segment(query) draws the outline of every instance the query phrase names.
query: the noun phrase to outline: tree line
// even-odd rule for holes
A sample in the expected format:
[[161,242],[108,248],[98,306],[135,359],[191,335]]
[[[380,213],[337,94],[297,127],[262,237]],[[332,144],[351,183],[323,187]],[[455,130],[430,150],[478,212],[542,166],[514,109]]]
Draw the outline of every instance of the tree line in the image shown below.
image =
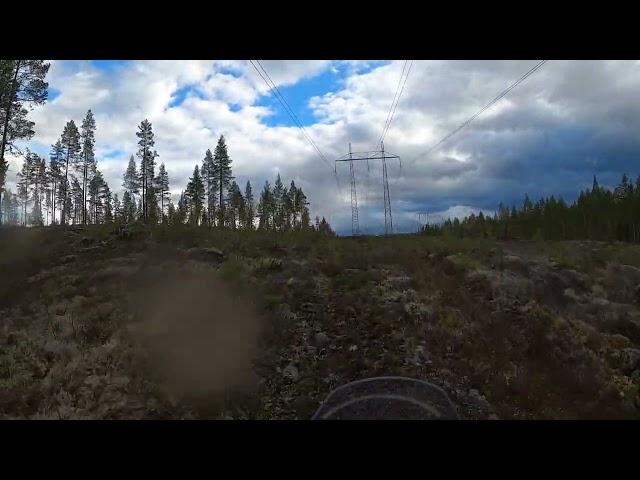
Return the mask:
[[540,239],[555,240],[588,239],[606,241],[640,242],[640,175],[634,182],[624,173],[620,182],[614,189],[608,189],[599,185],[594,175],[592,188],[581,191],[575,202],[568,204],[562,199],[552,196],[540,199],[534,204],[526,194],[521,206],[514,205],[510,208],[501,203],[493,216],[485,215],[481,212],[477,215],[472,214],[462,219],[449,219],[441,224],[424,225],[421,232],[430,235],[439,235],[447,233],[462,237],[488,237],[502,239]]

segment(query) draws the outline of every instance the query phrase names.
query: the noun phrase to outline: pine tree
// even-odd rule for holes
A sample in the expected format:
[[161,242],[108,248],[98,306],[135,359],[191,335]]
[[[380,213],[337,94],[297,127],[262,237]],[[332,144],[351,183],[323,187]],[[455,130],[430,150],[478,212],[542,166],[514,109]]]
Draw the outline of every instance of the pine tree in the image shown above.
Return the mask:
[[82,215],[82,223],[87,224],[87,213],[86,209],[87,199],[87,186],[95,173],[96,168],[95,153],[95,133],[96,125],[94,117],[91,110],[88,110],[85,118],[82,123],[81,127],[80,136],[81,152],[76,160],[75,167],[82,179],[83,202]]
[[[60,141],[64,149],[65,161],[65,177],[63,185],[65,190],[62,198],[68,198],[68,193],[67,189],[69,184],[69,166],[75,164],[80,153],[81,149],[78,129],[72,119],[65,126]],[[68,213],[65,202],[62,209],[61,224],[66,224]]]
[[120,201],[118,196],[117,193],[113,195],[113,215],[114,221],[118,222],[122,221],[122,209]]
[[258,207],[259,224],[258,228],[263,230],[272,228],[272,221],[274,206],[273,197],[270,185],[268,181],[265,181],[265,184],[260,196]]
[[114,210],[113,198],[109,186],[105,180],[102,184],[101,197],[103,204],[103,223],[109,223],[113,222],[113,208]]
[[12,193],[10,189],[6,189],[4,192],[2,202],[3,216],[6,225],[18,225],[18,205],[17,196]]
[[216,174],[214,158],[210,149],[207,149],[202,165],[201,174],[205,188],[207,203],[207,225],[212,227],[214,220],[214,214],[216,206],[216,198],[218,194],[218,184]]
[[0,224],[2,224],[2,212],[1,203],[8,167],[8,163],[5,158],[5,153],[12,150],[13,145],[16,140],[23,140],[30,139],[34,133],[34,123],[27,119],[27,106],[44,104],[48,95],[48,85],[45,79],[50,65],[42,60],[0,60],[0,120],[2,132],[0,143]]
[[319,224],[319,226],[318,230],[320,234],[328,236],[333,236],[336,234],[335,233],[331,228],[329,224],[324,217],[323,217]]
[[135,160],[132,154],[129,160],[128,166],[123,176],[123,183],[122,185],[125,190],[129,192],[130,198],[131,201],[135,201],[135,195],[138,195],[140,192],[140,179],[139,175],[137,171]]
[[61,176],[62,166],[64,162],[64,149],[60,140],[58,140],[52,147],[50,155],[49,172],[49,176],[48,180],[51,186],[51,193],[52,219],[51,223],[56,224],[56,206],[58,203],[58,190],[62,182]]
[[146,223],[148,216],[147,202],[149,198],[149,190],[152,190],[153,180],[154,175],[153,171],[155,163],[155,153],[150,149],[155,145],[151,122],[146,119],[138,126],[139,130],[136,134],[139,139],[138,144],[139,147],[137,155],[141,160],[139,176],[142,196],[142,218]]
[[226,143],[223,135],[221,135],[215,148],[214,157],[213,171],[219,194],[218,205],[219,221],[219,225],[224,225],[224,205],[225,205],[223,193],[229,186],[232,179],[231,160],[228,155]]
[[188,200],[188,206],[189,214],[188,221],[190,224],[197,225],[200,220],[201,220],[205,196],[204,185],[201,178],[198,165],[196,165],[192,176],[189,180],[185,193]]
[[284,225],[284,203],[285,189],[281,180],[280,174],[278,173],[274,186],[273,191],[273,202],[274,212],[273,210],[274,218],[274,225],[275,229],[282,229]]
[[84,196],[83,197],[82,187],[76,176],[72,176],[71,187],[71,197],[73,209],[72,224],[76,224],[81,223],[82,219],[81,217],[82,211],[82,204]]
[[122,207],[122,216],[123,220],[127,223],[133,222],[135,219],[136,209],[135,200],[129,190],[125,190],[123,194]]
[[245,215],[243,221],[243,226],[251,231],[254,228],[253,225],[255,214],[254,199],[251,185],[250,181],[247,181],[245,189],[245,193],[244,197],[245,201]]
[[165,207],[168,206],[170,197],[169,184],[169,177],[165,167],[164,163],[161,163],[158,174],[156,178],[156,183],[155,187],[158,194],[160,198],[160,213],[161,223],[165,223]]
[[31,216],[31,224],[34,225],[40,226],[44,225],[42,210],[42,199],[44,198],[46,183],[46,162],[36,154],[32,154],[32,171],[33,187],[32,192],[33,204],[33,208]]
[[33,157],[30,151],[27,149],[24,162],[23,162],[21,170],[17,175],[19,179],[17,185],[19,199],[22,212],[22,225],[27,226],[27,209],[30,198],[30,192],[33,179]]
[[178,207],[176,212],[176,216],[175,223],[178,224],[184,224],[187,217],[188,211],[188,198],[185,192],[183,191],[180,196],[178,203]]
[[229,226],[235,230],[239,221],[243,218],[244,212],[244,198],[237,183],[234,180],[228,190],[229,206]]

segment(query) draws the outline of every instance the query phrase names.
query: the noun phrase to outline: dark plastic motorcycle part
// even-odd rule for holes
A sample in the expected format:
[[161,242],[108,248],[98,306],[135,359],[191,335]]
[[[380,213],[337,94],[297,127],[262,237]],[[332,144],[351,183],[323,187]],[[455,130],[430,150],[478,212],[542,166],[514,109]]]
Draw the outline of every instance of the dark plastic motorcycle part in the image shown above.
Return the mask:
[[312,418],[312,420],[433,420],[459,419],[456,409],[447,395],[441,388],[425,381],[402,377],[390,376],[386,377],[376,377],[355,381],[337,388],[330,393]]

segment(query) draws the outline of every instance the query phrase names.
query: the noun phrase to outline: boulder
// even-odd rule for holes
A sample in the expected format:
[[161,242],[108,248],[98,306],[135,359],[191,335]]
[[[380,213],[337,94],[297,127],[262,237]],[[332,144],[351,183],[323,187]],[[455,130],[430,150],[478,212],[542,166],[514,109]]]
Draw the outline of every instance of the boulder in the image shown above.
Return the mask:
[[299,372],[297,367],[292,364],[290,364],[282,370],[282,375],[287,379],[293,382],[297,382],[299,379]]
[[313,341],[315,346],[319,348],[321,348],[328,344],[330,340],[328,335],[323,332],[319,332],[314,335]]

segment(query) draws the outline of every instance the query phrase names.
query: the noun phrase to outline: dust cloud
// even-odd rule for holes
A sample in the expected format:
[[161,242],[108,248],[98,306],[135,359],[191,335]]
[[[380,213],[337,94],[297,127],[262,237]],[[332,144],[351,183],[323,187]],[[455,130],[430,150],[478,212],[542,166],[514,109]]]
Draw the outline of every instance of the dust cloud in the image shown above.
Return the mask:
[[136,330],[145,350],[149,353],[151,362],[163,380],[162,385],[171,395],[197,397],[205,395],[218,394],[231,390],[246,389],[255,386],[257,379],[252,370],[252,361],[256,354],[258,341],[261,331],[261,323],[250,302],[230,292],[213,271],[193,271],[183,269],[173,272],[164,271],[162,277],[139,297],[142,321]]

